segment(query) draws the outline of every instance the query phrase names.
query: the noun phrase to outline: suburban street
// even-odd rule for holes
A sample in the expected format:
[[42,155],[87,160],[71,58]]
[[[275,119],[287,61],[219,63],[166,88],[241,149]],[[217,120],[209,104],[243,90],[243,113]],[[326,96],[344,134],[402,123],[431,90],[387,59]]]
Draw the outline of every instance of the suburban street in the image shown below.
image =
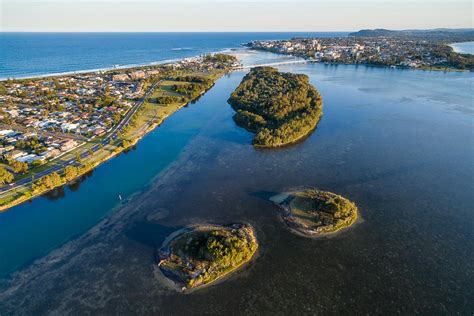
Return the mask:
[[[161,80],[159,80],[152,85],[147,91],[133,106],[127,113],[119,123],[110,130],[108,134],[101,142],[102,145],[107,145],[111,140],[115,141],[119,136],[120,132],[127,126],[132,118],[150,95],[156,88],[160,84]],[[42,171],[35,174],[34,180],[35,180],[54,172],[58,172],[62,170],[69,165],[79,165],[75,158],[63,162],[60,164],[50,168]],[[2,194],[16,189],[21,186],[30,185],[32,181],[32,178],[25,178],[7,185],[0,188],[0,194]],[[90,155],[89,150],[85,150],[79,154],[82,160]],[[89,149],[95,152],[100,149],[100,144],[98,144]]]

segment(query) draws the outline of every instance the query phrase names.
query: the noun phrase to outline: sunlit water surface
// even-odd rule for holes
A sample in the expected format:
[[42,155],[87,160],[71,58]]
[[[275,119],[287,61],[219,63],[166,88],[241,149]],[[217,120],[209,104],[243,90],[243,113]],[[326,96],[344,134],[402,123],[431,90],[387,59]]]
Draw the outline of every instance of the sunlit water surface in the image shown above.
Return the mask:
[[[26,261],[27,257],[8,261],[24,248],[33,248],[59,233],[90,217],[90,226],[95,222],[94,213],[100,210],[106,218],[92,230],[24,269],[5,284],[0,313],[26,312],[122,313],[131,312],[172,314],[197,313],[281,313],[294,314],[330,312],[337,313],[470,314],[474,309],[473,249],[474,214],[472,74],[416,71],[360,66],[307,64],[282,66],[281,70],[307,74],[324,99],[324,115],[316,131],[301,143],[283,149],[259,150],[249,145],[253,135],[233,124],[231,107],[225,101],[241,80],[244,72],[235,72],[219,80],[213,89],[197,102],[173,115],[159,128],[141,141],[136,149],[101,166],[75,191],[67,189],[64,197],[56,200],[42,198],[0,216],[1,233],[2,265],[5,272]],[[155,251],[168,234],[182,226],[198,222],[230,223],[237,221],[250,222],[256,229],[261,251],[253,265],[220,284],[186,295],[169,290],[154,274]],[[287,188],[302,185],[314,186],[344,195],[359,205],[362,221],[352,229],[331,238],[309,239],[294,235],[283,227],[277,216],[277,209],[267,198]],[[274,55],[253,53],[245,57],[247,61],[273,60]],[[47,221],[51,229],[36,232],[35,227]],[[120,193],[130,199],[120,205],[116,195]],[[16,231],[9,230],[8,221],[15,222]],[[10,234],[24,238],[8,238]]]

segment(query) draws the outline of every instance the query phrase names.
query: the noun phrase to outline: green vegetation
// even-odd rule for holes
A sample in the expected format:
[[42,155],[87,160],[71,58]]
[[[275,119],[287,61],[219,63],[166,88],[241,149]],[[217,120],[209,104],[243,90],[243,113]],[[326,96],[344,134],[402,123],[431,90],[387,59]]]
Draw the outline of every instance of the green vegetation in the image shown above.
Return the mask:
[[80,169],[78,167],[74,166],[66,166],[64,170],[64,177],[67,182],[74,180],[80,173]]
[[288,192],[271,198],[276,203],[284,210],[282,217],[284,221],[292,230],[305,235],[314,236],[337,232],[342,229],[350,226],[355,223],[358,215],[358,210],[355,204],[342,196],[329,192],[312,189],[304,189],[306,190]]
[[256,132],[253,142],[254,145],[264,147],[279,147],[298,141],[313,131],[319,121],[322,114],[322,100],[320,94],[308,81],[308,76],[300,74],[282,73],[271,67],[255,67],[245,76],[228,101],[237,113],[233,116],[236,123],[250,131]]
[[11,159],[13,160],[9,160],[9,164],[14,172],[18,174],[22,174],[28,171],[28,164],[24,162],[22,162],[15,160]]
[[237,61],[236,57],[232,55],[225,54],[219,53],[215,53],[217,54],[208,54],[204,56],[203,61],[207,63],[215,63],[220,64],[219,68],[224,70],[225,66],[225,65],[233,63]]
[[5,95],[7,94],[7,90],[4,85],[0,83],[0,95]]
[[196,227],[175,237],[166,245],[162,251],[162,259],[159,264],[159,266],[163,273],[174,280],[185,289],[195,288],[212,282],[234,271],[252,258],[257,251],[258,245],[252,227],[248,225],[238,224],[227,226],[206,226]]
[[13,174],[12,174],[3,167],[0,166],[0,184],[3,185],[7,183],[13,182],[14,178]]
[[54,172],[41,178],[38,180],[32,183],[32,189],[33,193],[36,192],[42,192],[46,190],[50,190],[54,188],[63,184],[64,184],[64,180],[62,178],[58,173]]
[[[4,192],[0,196],[0,211],[3,211],[71,181],[91,170],[100,164],[117,155],[128,148],[135,145],[142,137],[164,121],[167,117],[211,88],[215,81],[232,68],[231,63],[238,61],[234,56],[224,57],[205,56],[208,64],[200,62],[177,69],[171,65],[161,67],[159,75],[144,79],[142,91],[147,91],[157,80],[161,80],[157,87],[132,117],[129,123],[123,130],[118,139],[110,138],[107,144],[102,144],[105,135],[88,140],[69,152],[64,153],[56,158],[44,162],[35,161],[29,166],[25,163],[19,163],[13,160],[0,162],[0,166],[4,171],[0,170],[0,185],[23,179],[32,179],[29,183]],[[97,99],[97,108],[113,105],[120,109],[122,105],[106,90],[102,98]],[[20,143],[21,148],[38,153],[44,150],[35,137]],[[55,174],[38,178],[37,174],[53,168],[57,168]],[[116,114],[108,124],[118,123],[126,112]],[[4,116],[3,123],[12,123],[8,115],[1,115],[6,112],[0,109],[0,116]],[[214,58],[227,60],[228,63],[212,64]],[[89,107],[79,104],[79,108],[84,106],[84,111],[94,111],[96,107]],[[56,108],[45,108],[43,114],[57,110]],[[179,85],[184,85],[183,89],[173,89]],[[75,164],[64,167],[68,164],[75,159]],[[57,79],[54,85],[61,84]]]

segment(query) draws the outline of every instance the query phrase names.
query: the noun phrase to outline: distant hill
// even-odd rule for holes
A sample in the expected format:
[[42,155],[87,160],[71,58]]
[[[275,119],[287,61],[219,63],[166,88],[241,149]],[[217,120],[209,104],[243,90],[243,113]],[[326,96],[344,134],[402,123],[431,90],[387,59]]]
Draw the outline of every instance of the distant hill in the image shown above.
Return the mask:
[[439,41],[453,42],[468,41],[474,41],[474,29],[471,28],[467,29],[454,29],[438,28],[440,29],[420,30],[401,30],[375,29],[369,29],[361,30],[357,32],[350,33],[348,36],[361,37],[410,37],[427,39]]

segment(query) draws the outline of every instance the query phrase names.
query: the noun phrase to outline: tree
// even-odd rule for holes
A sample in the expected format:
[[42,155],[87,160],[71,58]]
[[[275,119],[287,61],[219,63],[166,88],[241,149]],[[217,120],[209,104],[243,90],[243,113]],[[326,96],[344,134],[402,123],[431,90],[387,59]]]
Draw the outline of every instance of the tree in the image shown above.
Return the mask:
[[128,140],[124,139],[122,142],[122,147],[125,149],[129,147],[130,147],[130,142]]
[[13,182],[14,178],[13,174],[12,174],[3,167],[0,167],[0,184],[3,185],[7,183]]
[[7,90],[3,84],[0,84],[0,95],[5,95],[7,94]]
[[64,170],[64,176],[67,182],[71,181],[77,177],[79,173],[79,169],[77,167],[73,166],[66,166]]
[[52,189],[63,184],[63,182],[61,178],[58,173],[54,172],[41,178],[35,182],[33,183],[32,187],[33,191],[38,192],[36,191],[48,190]]
[[76,154],[76,161],[80,163],[82,162],[81,154],[78,152]]
[[28,164],[24,162],[22,162],[15,160],[11,160],[10,162],[10,166],[11,166],[14,172],[18,174],[18,173],[22,174],[26,172],[28,169]]
[[254,145],[268,147],[275,147],[285,145],[300,139],[312,131],[316,126],[321,116],[322,101],[318,91],[309,83],[307,76],[298,74],[282,73],[271,67],[256,67],[251,70],[232,94],[228,101],[237,113],[233,117],[237,124],[256,134],[253,140]]
[[41,166],[43,163],[43,161],[39,160],[35,160],[32,162],[32,166],[35,167]]
[[120,121],[121,117],[120,113],[115,112],[113,115],[113,119],[115,124],[116,124]]

